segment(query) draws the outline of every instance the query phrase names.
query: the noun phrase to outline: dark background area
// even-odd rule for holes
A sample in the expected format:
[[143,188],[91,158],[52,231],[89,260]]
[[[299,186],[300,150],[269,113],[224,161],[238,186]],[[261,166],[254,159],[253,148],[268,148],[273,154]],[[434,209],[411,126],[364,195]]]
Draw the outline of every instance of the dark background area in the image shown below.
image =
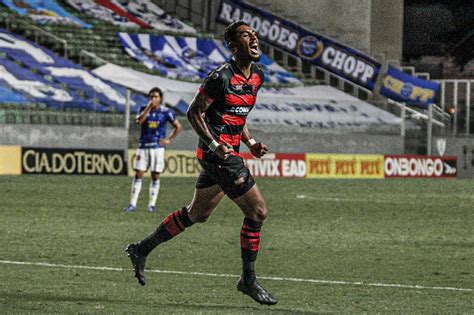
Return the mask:
[[423,56],[452,56],[457,64],[463,68],[468,62],[474,58],[474,0],[405,0],[403,50],[404,61],[410,62]]

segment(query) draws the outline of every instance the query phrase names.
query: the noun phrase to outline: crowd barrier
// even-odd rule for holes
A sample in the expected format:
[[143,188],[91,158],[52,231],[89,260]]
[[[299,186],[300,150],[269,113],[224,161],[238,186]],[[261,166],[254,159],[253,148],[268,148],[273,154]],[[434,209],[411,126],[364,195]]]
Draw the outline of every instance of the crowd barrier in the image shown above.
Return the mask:
[[[457,157],[451,156],[391,155],[386,155],[295,153],[270,153],[261,159],[253,158],[250,153],[241,153],[254,177],[286,178],[351,179],[417,178],[458,178]],[[133,164],[135,156],[135,150],[64,149],[11,146],[0,146],[0,175],[41,174],[108,175],[134,175]],[[165,168],[162,177],[197,177],[201,169],[194,151],[167,150],[165,154]]]

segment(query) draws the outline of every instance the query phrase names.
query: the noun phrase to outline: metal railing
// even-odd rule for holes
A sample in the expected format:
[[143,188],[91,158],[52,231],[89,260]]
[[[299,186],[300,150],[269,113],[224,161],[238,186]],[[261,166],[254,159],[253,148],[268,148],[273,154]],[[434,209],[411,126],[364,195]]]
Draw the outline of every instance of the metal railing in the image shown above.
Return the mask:
[[442,132],[440,133],[445,135],[446,131],[450,131],[451,120],[451,116],[447,113],[443,111],[440,107],[435,104],[428,105],[424,112],[408,107],[405,103],[389,100],[388,103],[396,107],[400,110],[400,115],[401,119],[400,124],[400,135],[405,138],[406,136],[406,129],[408,114],[410,115],[410,118],[417,120],[426,121],[426,155],[431,155],[432,154],[433,126],[441,127]]
[[94,53],[93,53],[83,49],[79,51],[79,63],[82,65],[84,65],[84,58],[87,57],[91,58],[92,59],[96,62],[98,61],[98,64],[106,64],[110,63],[110,62],[98,56]]
[[17,108],[0,108],[0,124],[13,124],[48,125],[63,125],[86,126],[99,126],[120,127],[124,126],[125,117],[123,113],[101,113],[97,112],[75,111],[52,110],[24,109],[16,107]]
[[[467,136],[471,135],[470,128],[470,122],[472,118],[474,121],[474,113],[471,112],[471,107],[474,103],[472,99],[474,96],[471,92],[474,87],[474,80],[450,79],[446,80],[437,80],[440,84],[441,88],[440,89],[439,99],[440,105],[443,110],[452,112],[453,116],[453,126],[452,126],[454,135],[458,135],[458,128],[462,118],[465,124],[464,127],[464,135]],[[464,115],[460,115],[460,111],[464,113]]]

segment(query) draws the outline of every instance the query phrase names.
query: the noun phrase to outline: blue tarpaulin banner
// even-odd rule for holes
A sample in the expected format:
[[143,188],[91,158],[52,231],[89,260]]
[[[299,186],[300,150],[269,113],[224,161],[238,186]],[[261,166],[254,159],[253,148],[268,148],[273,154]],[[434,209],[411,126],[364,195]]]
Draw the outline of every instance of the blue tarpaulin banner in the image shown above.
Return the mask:
[[[183,80],[200,82],[210,72],[231,58],[231,51],[220,41],[209,38],[186,37],[165,35],[135,34],[119,33],[119,37],[126,52],[131,56],[144,64],[147,68],[152,69],[169,78],[175,78]],[[289,84],[300,85],[301,81],[276,63],[269,59],[266,55],[262,54],[259,64],[264,72],[265,82],[280,84]]]
[[216,19],[219,22],[227,25],[236,20],[243,20],[256,30],[260,39],[280,49],[288,52],[298,57],[306,60],[345,79],[370,90],[373,90],[381,67],[380,63],[369,56],[365,55],[358,51],[326,37],[307,30],[300,26],[249,4],[236,0],[221,0],[220,7]]
[[389,65],[383,79],[383,82],[379,93],[393,100],[404,102],[410,105],[426,106],[434,102],[436,94],[439,89],[439,83],[432,81],[425,80],[412,76],[397,69]]
[[[6,30],[0,28],[0,50],[5,55],[0,57],[0,85],[5,85],[13,90],[29,97],[31,101],[46,103],[49,107],[58,108],[70,107],[93,111],[106,111],[123,112],[127,101],[125,88],[116,84],[101,79],[91,72],[79,65],[56,55],[49,50]],[[130,103],[133,111],[148,102],[148,98],[141,94],[132,92]],[[0,101],[3,101],[3,94],[0,94]]]
[[24,103],[29,101],[28,98],[23,95],[16,92],[15,92],[7,86],[6,87],[0,78],[0,95],[1,95],[0,99],[2,102],[9,103]]
[[20,15],[28,15],[32,19],[41,24],[75,24],[84,28],[91,28],[91,25],[86,23],[69,13],[54,0],[0,0],[3,4],[16,12]]

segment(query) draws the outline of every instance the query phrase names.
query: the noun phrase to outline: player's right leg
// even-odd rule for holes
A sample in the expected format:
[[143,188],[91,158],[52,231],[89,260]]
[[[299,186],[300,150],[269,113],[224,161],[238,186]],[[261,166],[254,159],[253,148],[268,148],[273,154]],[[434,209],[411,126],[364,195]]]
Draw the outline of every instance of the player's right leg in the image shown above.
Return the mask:
[[131,191],[130,202],[128,206],[123,210],[127,212],[132,212],[136,210],[136,206],[140,192],[141,191],[144,174],[148,169],[149,165],[149,149],[136,149],[136,156],[134,160],[133,167],[136,173],[134,178],[132,182],[132,187]]
[[252,188],[243,195],[233,199],[233,200],[241,209],[245,216],[241,231],[241,239],[242,274],[237,286],[238,290],[244,294],[248,295],[260,304],[273,305],[277,303],[277,299],[269,292],[258,283],[255,273],[255,262],[259,251],[260,235],[263,222],[266,219],[268,211],[264,200],[258,187],[255,183]]
[[145,285],[144,271],[146,258],[151,252],[155,248],[160,244],[169,240],[176,236],[195,223],[200,222],[205,222],[211,214],[224,195],[219,186],[215,185],[208,187],[195,189],[193,200],[188,206],[173,212],[166,217],[153,233],[143,240],[137,243],[129,244],[126,249],[133,265],[135,274],[140,284]]
[[[249,296],[261,304],[272,305],[276,304],[277,300],[265,289],[258,282],[255,273],[255,262],[258,254],[261,228],[268,212],[266,204],[258,187],[255,183],[254,179],[240,157],[229,157],[226,163],[223,167],[214,168],[217,175],[214,177],[225,192],[240,208],[245,216],[241,230],[241,236],[240,240],[241,246],[242,270],[242,275],[237,287],[239,291]],[[207,165],[204,163],[203,168]]]
[[142,186],[143,179],[144,175],[144,171],[138,170],[134,170],[136,171],[136,173],[133,179],[132,184],[130,199],[129,205],[123,210],[126,212],[132,212],[136,210],[136,207],[138,199]]

